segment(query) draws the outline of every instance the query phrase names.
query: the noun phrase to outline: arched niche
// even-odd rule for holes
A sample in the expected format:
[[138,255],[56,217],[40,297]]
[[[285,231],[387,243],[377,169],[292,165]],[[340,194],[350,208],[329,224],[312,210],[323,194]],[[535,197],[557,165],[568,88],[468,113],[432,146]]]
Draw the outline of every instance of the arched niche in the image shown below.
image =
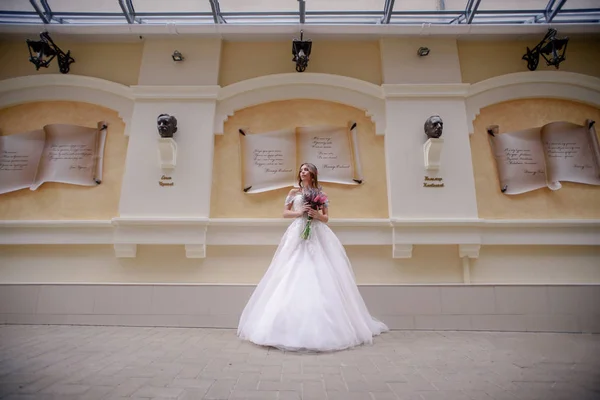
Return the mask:
[[289,73],[270,75],[250,79],[227,86],[220,90],[214,124],[214,130],[216,134],[223,134],[224,124],[235,112],[255,105],[277,101],[300,99],[310,99],[341,103],[363,110],[368,117],[374,122],[377,135],[385,135],[385,99],[381,86],[353,78],[329,74],[315,73]]
[[26,188],[0,195],[0,220],[33,220],[37,221],[76,220],[94,221],[98,220],[107,221],[119,215],[119,203],[128,145],[128,138],[124,135],[125,124],[117,111],[103,106],[87,102],[60,100],[44,100],[40,101],[30,101],[0,108],[0,135],[12,135],[41,129],[47,124],[68,124],[91,127],[96,127],[99,121],[107,122],[108,127],[103,159],[102,183],[92,187],[50,182],[46,182],[34,191]]
[[116,111],[121,119],[125,122],[125,133],[127,137],[134,105],[134,97],[130,87],[110,81],[98,78],[75,75],[51,74],[26,76],[8,79],[0,81],[0,109],[20,104],[43,101],[69,101],[89,103],[104,107]]
[[483,108],[495,104],[513,100],[538,98],[559,99],[569,100],[600,107],[600,79],[595,77],[572,72],[554,71],[536,71],[534,72],[523,72],[509,74],[488,79],[474,84],[469,87],[468,94],[466,99],[467,119],[470,134],[474,132],[473,122]]
[[500,134],[538,127],[554,121],[564,121],[584,126],[586,119],[600,121],[600,107],[572,100],[552,98],[525,98],[496,103],[482,108],[479,114],[473,122],[475,133],[470,137],[471,153],[474,174],[478,214],[479,218],[494,220],[502,219],[515,220],[525,220],[536,219],[541,220],[568,219],[584,220],[591,219],[600,219],[600,186],[596,186],[562,181],[562,188],[555,191],[544,188],[516,195],[506,195],[501,193],[496,164],[486,131],[487,126],[498,125]]
[[331,213],[334,218],[388,218],[387,189],[384,137],[376,134],[375,125],[363,110],[343,104],[321,100],[294,99],[264,103],[252,106],[236,111],[224,125],[223,134],[215,136],[210,218],[280,218],[284,199],[291,187],[259,193],[244,193],[242,186],[242,172],[240,150],[240,128],[247,129],[249,134],[262,133],[304,126],[346,126],[350,120],[357,123],[358,147],[364,180],[361,185],[347,185],[323,183],[324,190],[328,193],[331,201]]

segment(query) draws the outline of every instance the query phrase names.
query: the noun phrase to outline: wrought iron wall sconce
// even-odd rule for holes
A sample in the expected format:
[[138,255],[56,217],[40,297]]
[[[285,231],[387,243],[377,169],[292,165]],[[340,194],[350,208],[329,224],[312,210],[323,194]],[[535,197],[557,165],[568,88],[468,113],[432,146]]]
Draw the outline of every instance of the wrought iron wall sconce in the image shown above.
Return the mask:
[[555,66],[558,70],[560,62],[565,61],[565,55],[567,46],[569,39],[568,37],[558,38],[556,36],[557,31],[551,27],[540,43],[538,43],[531,51],[527,46],[527,52],[523,55],[522,59],[527,61],[527,66],[530,71],[536,70],[539,62],[540,53],[546,61],[548,66]]
[[304,72],[308,65],[310,53],[311,53],[312,43],[310,39],[305,41],[303,39],[303,32],[301,29],[301,35],[300,39],[294,39],[293,41],[292,52],[294,56],[293,60],[296,64],[296,72]]
[[30,55],[29,61],[35,65],[37,71],[41,67],[47,68],[51,62],[56,57],[58,57],[58,63],[60,72],[64,74],[68,73],[70,69],[70,64],[76,61],[70,56],[70,50],[65,53],[53,42],[48,32],[42,32],[40,35],[41,40],[39,41],[26,40]]
[[175,50],[172,55],[173,61],[178,62],[184,61],[185,58],[184,57],[178,50]]

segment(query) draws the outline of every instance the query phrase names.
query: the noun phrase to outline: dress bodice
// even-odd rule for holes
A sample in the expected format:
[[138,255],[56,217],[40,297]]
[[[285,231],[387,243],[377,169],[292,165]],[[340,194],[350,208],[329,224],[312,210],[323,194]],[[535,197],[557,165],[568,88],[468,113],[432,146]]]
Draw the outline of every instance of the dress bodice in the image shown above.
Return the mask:
[[[285,204],[286,206],[290,204],[292,204],[291,210],[294,211],[300,211],[303,207],[304,204],[303,195],[301,192],[296,193],[298,194],[293,195],[289,195],[286,197]],[[328,207],[329,203],[328,199],[325,203],[325,206]]]
[[292,203],[292,210],[295,211],[299,211],[302,209],[303,205],[303,197],[302,193],[299,193],[290,197],[292,198],[288,200],[290,201],[286,201],[287,204]]

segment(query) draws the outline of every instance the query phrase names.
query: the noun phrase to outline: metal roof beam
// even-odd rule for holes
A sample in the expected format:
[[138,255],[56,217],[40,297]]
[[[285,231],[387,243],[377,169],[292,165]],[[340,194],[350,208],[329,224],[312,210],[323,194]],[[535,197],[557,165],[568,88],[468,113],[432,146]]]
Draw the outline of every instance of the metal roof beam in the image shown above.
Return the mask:
[[132,24],[137,21],[135,21],[135,11],[131,0],[118,0],[120,6],[125,17],[126,17],[128,24]]
[[555,9],[553,11],[552,7],[556,1],[557,0],[549,0],[546,6],[545,13],[545,17],[546,23],[551,23],[554,18],[559,11],[566,2],[566,0],[559,0],[559,2]]
[[395,0],[385,0],[385,3],[383,13],[384,14],[381,20],[382,25],[383,24],[389,24],[390,22],[394,6]]
[[46,13],[50,19],[52,19],[52,15],[53,13],[47,1],[48,0],[40,0],[40,2]]
[[466,23],[470,25],[476,13],[478,8],[481,1],[482,0],[468,0],[467,6],[465,10]]
[[[30,0],[30,2],[32,6],[40,18],[44,23],[45,24],[49,24],[51,19],[51,16],[49,10],[49,6],[47,10],[45,6],[43,11],[35,0]],[[44,6],[44,2],[42,2],[42,6]],[[47,2],[46,5],[47,7]]]
[[300,23],[303,24],[305,23],[306,17],[306,5],[304,0],[298,0],[299,4],[299,9]]
[[47,1],[48,0],[40,0],[40,2],[46,13],[52,22],[52,20],[53,20],[58,22],[62,24],[64,23],[64,19],[55,17],[55,14],[51,9]]
[[216,25],[217,24],[226,23],[226,21],[221,13],[219,1],[217,0],[209,0],[213,16],[213,19]]

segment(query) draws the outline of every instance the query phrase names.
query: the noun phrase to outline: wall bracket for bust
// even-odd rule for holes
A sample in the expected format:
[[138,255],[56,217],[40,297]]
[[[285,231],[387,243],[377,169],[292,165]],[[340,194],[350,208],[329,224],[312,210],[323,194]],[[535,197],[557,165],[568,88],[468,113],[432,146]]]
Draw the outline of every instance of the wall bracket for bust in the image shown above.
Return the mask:
[[424,160],[424,165],[426,170],[440,170],[440,165],[441,155],[444,139],[440,138],[430,138],[423,144]]
[[161,168],[166,169],[171,169],[175,168],[176,164],[177,152],[177,145],[173,138],[158,138],[158,147],[159,159]]

